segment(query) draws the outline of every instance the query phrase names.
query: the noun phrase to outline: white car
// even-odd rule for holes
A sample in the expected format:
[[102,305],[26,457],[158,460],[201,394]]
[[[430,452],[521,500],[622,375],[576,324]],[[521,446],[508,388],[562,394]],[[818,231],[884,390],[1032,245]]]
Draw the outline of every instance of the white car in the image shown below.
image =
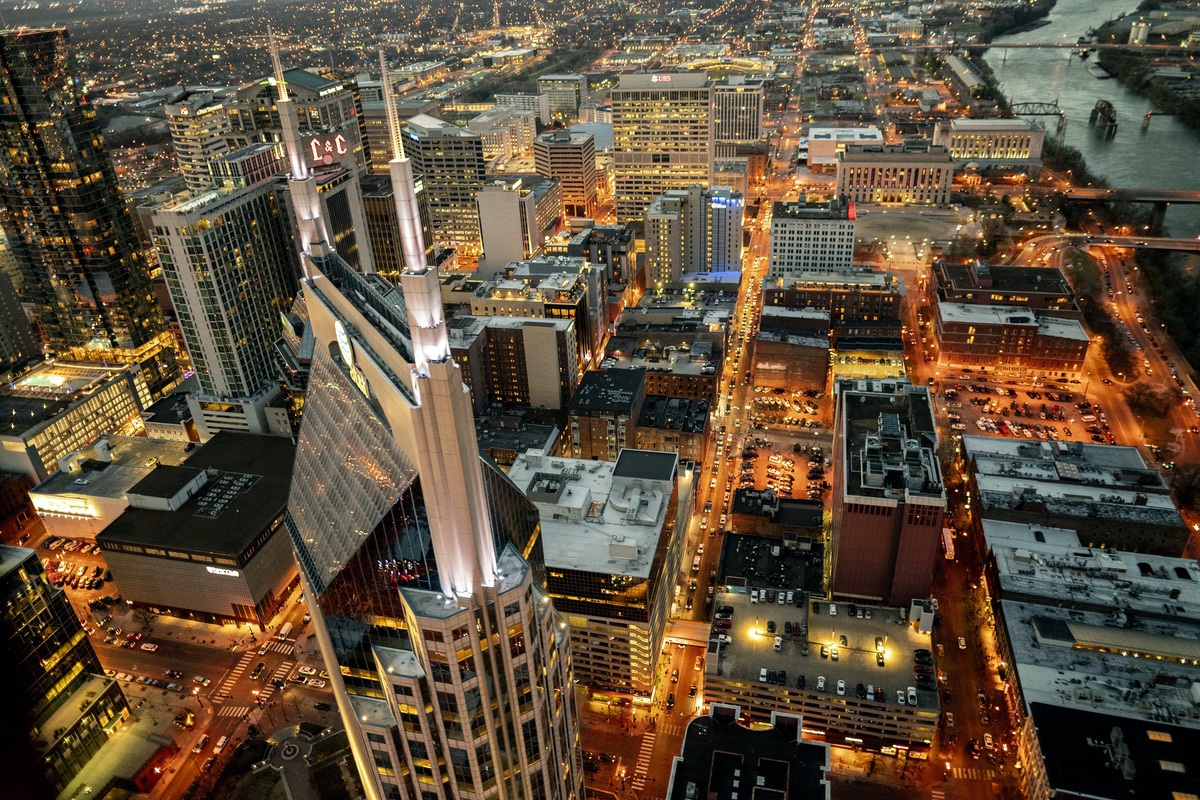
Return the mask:
[[966,648],[966,642],[965,638],[960,636],[957,640],[959,649],[964,651]]
[[324,688],[326,684],[326,681],[318,678],[314,678],[309,680],[308,685],[312,687],[319,688]]
[[783,644],[783,638],[780,636],[776,636],[774,642],[774,650],[778,652],[782,650]]
[[140,645],[140,649],[144,651],[150,652],[154,652],[158,650],[159,646],[153,643],[144,643]]
[[201,685],[199,686],[208,687],[211,683],[211,679],[201,676],[195,676],[193,679],[194,683]]
[[846,692],[846,685],[844,680],[838,680],[837,685],[836,693],[840,696],[844,696]]
[[307,666],[300,666],[297,671],[301,674],[306,675],[317,675],[317,669]]
[[825,691],[826,685],[826,680],[824,676],[819,676],[817,682],[817,691]]

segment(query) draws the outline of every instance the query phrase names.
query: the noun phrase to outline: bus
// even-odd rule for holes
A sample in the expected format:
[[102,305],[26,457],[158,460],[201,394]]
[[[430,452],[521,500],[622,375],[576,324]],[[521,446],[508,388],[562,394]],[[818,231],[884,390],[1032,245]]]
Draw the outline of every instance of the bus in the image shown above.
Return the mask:
[[286,641],[293,627],[292,622],[286,622],[281,627],[275,637],[279,641]]
[[955,560],[955,551],[953,539],[953,533],[949,527],[944,527],[942,532],[945,557],[948,560]]

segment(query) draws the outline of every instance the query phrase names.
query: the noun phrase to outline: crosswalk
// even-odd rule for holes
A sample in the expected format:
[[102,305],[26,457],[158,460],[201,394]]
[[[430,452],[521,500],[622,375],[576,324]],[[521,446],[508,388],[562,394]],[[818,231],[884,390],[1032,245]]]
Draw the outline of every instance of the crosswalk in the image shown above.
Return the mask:
[[266,644],[268,651],[282,653],[280,654],[291,655],[294,653],[294,644],[290,642],[272,641]]
[[952,776],[957,779],[976,780],[992,780],[996,778],[997,774],[995,770],[989,768],[977,767],[964,768],[956,767],[951,770]]
[[930,794],[931,800],[944,800],[945,794],[943,790],[935,788],[932,788]]
[[652,731],[644,734],[638,756],[632,780],[632,789],[638,792],[642,791],[645,786],[647,773],[650,766],[654,743],[656,738],[656,733]]
[[224,706],[218,711],[217,716],[222,717],[240,717],[249,713],[252,707],[248,706]]
[[221,702],[230,696],[234,685],[244,672],[253,656],[252,652],[245,652],[237,665],[232,669],[221,684],[214,698],[214,701]]
[[285,680],[293,668],[296,664],[294,661],[288,660],[281,663],[280,665],[266,682],[259,694],[259,700],[263,702],[267,700],[275,693],[276,689],[274,682]]
[[668,736],[680,735],[686,725],[679,723],[668,723],[656,726],[656,731]]

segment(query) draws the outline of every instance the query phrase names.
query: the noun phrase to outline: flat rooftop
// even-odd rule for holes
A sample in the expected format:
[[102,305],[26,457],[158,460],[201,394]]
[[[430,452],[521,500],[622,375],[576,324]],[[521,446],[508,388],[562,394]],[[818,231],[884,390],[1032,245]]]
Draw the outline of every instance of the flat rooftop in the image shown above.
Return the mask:
[[698,434],[703,433],[707,426],[709,411],[709,403],[701,400],[656,395],[647,397],[637,423],[638,427],[649,427]]
[[849,270],[831,271],[808,271],[796,276],[768,278],[763,281],[763,291],[815,288],[841,289],[846,288],[867,288],[897,292],[901,290],[903,284],[894,273],[857,267]]
[[107,442],[111,449],[108,462],[98,458],[95,443],[78,451],[77,468],[68,472],[56,471],[31,491],[34,495],[118,498],[124,498],[126,493],[155,470],[157,465],[177,466],[183,463],[195,447],[192,443],[172,440],[106,435],[96,441]]
[[60,362],[41,364],[0,389],[0,419],[5,423],[0,429],[0,435],[18,436],[63,413],[75,403],[87,398],[127,371],[128,367],[75,362]]
[[852,219],[852,203],[841,203],[836,200],[828,202],[809,202],[805,200],[790,202],[773,202],[772,220],[807,220],[830,221],[843,221]]
[[[835,694],[837,681],[845,680],[847,696],[854,696],[859,683],[884,689],[884,703],[897,704],[896,692],[915,686],[913,650],[933,648],[929,636],[902,622],[899,610],[871,606],[872,619],[859,619],[849,614],[849,604],[837,603],[838,616],[829,616],[829,602],[819,600],[820,613],[813,613],[812,600],[805,601],[802,606],[754,603],[742,592],[719,591],[713,606],[727,605],[733,608],[733,627],[724,632],[731,636],[732,643],[724,647],[718,668],[721,675],[730,679],[757,682],[762,668],[786,671],[789,685],[795,687],[799,675],[805,675],[806,690],[815,691],[818,677],[825,676],[827,693]],[[918,708],[939,709],[938,691],[918,690]],[[787,636],[784,632],[787,621],[807,627],[807,634]],[[885,665],[879,668],[876,659],[876,638],[881,638],[884,647]],[[832,648],[824,659],[820,648],[838,646],[838,661],[832,661]],[[774,650],[775,636],[783,636],[782,650]],[[775,621],[776,634],[767,634],[768,621]],[[808,656],[802,654],[805,640],[808,644]],[[840,636],[846,636],[847,646],[840,645]]]
[[897,497],[903,496],[945,498],[944,486],[936,453],[938,440],[928,390],[897,381],[846,381],[839,384],[840,397],[838,406],[843,452],[837,454],[842,464],[834,466],[844,471],[845,496]]
[[677,459],[676,454],[624,449],[616,462],[588,461],[578,459],[519,456],[508,472],[509,478],[541,511],[543,556],[547,567],[648,578],[667,515]]
[[759,800],[825,800],[828,788],[824,778],[829,766],[828,745],[801,741],[801,720],[797,717],[786,721],[777,717],[775,727],[768,729],[751,729],[741,725],[729,714],[723,719],[706,716],[695,718],[687,726],[681,754],[675,761],[670,786],[669,800],[693,800],[710,797],[734,798],[742,791]]
[[1020,118],[1000,119],[982,119],[958,117],[943,121],[942,125],[947,123],[950,130],[956,132],[1003,132],[1041,130],[1036,124]]
[[585,373],[568,405],[569,413],[628,413],[632,411],[636,398],[644,392],[645,378],[644,371],[629,369],[608,369],[597,371],[589,371]]
[[982,305],[947,302],[938,302],[938,313],[943,322],[971,325],[1016,325],[1035,326],[1045,335],[1087,342],[1090,338],[1079,321],[1037,314],[1033,310],[1014,306]]
[[657,342],[652,336],[645,339],[625,336],[616,336],[609,340],[601,369],[619,368],[625,370],[636,370],[675,373],[688,375],[715,374],[719,357],[711,340],[695,340],[686,344],[687,349],[674,342]]
[[[813,592],[820,595],[824,592],[822,577],[823,545],[814,541],[810,549],[785,547],[781,539],[739,534],[726,534],[722,546],[719,581],[722,585],[739,587],[743,589],[762,588]],[[746,502],[756,495],[774,495],[773,491],[759,492],[736,490],[734,513],[745,513],[750,510]],[[821,516],[818,509],[815,521],[816,527],[820,528]],[[780,547],[780,556],[772,555],[775,547]]]
[[982,525],[987,546],[993,556],[1003,595],[1007,598],[1044,598],[1047,602],[1082,608],[1129,609],[1138,614],[1160,617],[1164,615],[1200,621],[1200,567],[1195,560],[1088,547],[1082,545],[1075,531],[1036,524],[984,519]]
[[1056,268],[1030,267],[990,264],[986,265],[986,275],[990,276],[991,286],[982,288],[978,279],[978,268],[971,264],[951,264],[943,262],[935,266],[935,274],[941,283],[947,284],[956,291],[1013,291],[1034,294],[1070,295],[1073,291],[1063,272]]
[[211,471],[207,483],[175,512],[129,507],[97,537],[103,548],[120,543],[207,555],[236,557],[283,512],[288,497],[295,446],[289,438],[222,431],[207,443],[195,450],[185,463],[186,468]]

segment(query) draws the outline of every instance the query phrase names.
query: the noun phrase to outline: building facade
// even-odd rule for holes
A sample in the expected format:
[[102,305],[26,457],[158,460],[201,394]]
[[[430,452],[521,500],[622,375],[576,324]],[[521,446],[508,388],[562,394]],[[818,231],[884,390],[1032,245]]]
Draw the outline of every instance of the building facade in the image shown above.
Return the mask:
[[1055,379],[1074,379],[1082,373],[1091,339],[1078,320],[1047,316],[1019,307],[938,302],[935,311],[935,353],[939,364],[986,367],[1002,374],[1032,375]]
[[573,321],[564,319],[536,319],[505,317],[480,318],[468,316],[457,316],[449,324],[451,354],[462,370],[463,379],[471,393],[477,415],[489,404],[497,403],[506,406],[561,409],[566,406],[579,380],[577,339]]
[[892,273],[862,269],[842,272],[805,272],[792,279],[766,280],[763,285],[763,308],[798,309],[814,309],[828,312],[829,325],[840,326],[850,323],[900,319],[901,305],[901,283]]
[[482,139],[474,133],[434,118],[421,114],[410,119],[405,130],[405,148],[423,188],[424,198],[434,239],[443,246],[456,248],[466,255],[479,255],[482,248],[478,208],[475,200],[484,182],[485,164]]
[[670,190],[684,189],[694,184],[709,185],[712,160],[712,114],[711,87],[704,73],[676,73],[658,74],[621,74],[618,87],[611,91],[614,137],[613,164],[616,214],[619,222],[641,219],[652,199]]
[[850,145],[837,154],[837,193],[854,202],[945,205],[949,203],[954,168],[950,154],[944,146],[905,144],[901,145]]
[[539,175],[559,181],[562,192],[563,210],[566,217],[577,217],[590,218],[595,214],[597,198],[597,180],[594,138],[591,134],[564,130],[542,132],[534,141],[535,169]]
[[637,449],[637,423],[646,398],[645,373],[637,370],[607,369],[586,372],[568,406],[568,425],[565,451],[575,459],[615,461],[623,449]]
[[83,96],[65,28],[0,32],[0,83],[5,114],[0,115],[0,147],[7,155],[0,162],[0,193],[5,197],[0,222],[18,263],[21,295],[39,321],[51,353],[67,359],[136,365],[144,372],[144,380],[156,396],[172,388],[179,378],[173,337],[154,298],[149,268],[118,188],[116,176],[100,133],[95,109]]
[[774,202],[771,223],[770,260],[767,278],[781,278],[787,280],[807,272],[829,272],[847,270],[851,267],[854,250],[856,210],[853,203],[841,197],[826,203],[810,203],[803,196],[799,202]]
[[677,520],[689,505],[691,480],[681,481],[677,475],[678,457],[673,453],[625,450],[611,463],[533,455],[518,456],[508,475],[540,512],[548,591],[555,606],[569,621],[575,679],[593,691],[614,690],[649,700],[654,696],[656,670],[662,650],[673,594],[674,578],[679,574],[684,536],[676,534]]
[[538,94],[546,95],[550,113],[554,118],[569,121],[574,120],[584,99],[588,97],[589,85],[587,77],[581,74],[551,74],[538,76],[537,87]]
[[[153,216],[154,241],[168,289],[199,384],[194,415],[202,441],[209,438],[225,426],[230,404],[240,405],[244,420],[232,423],[238,428],[260,434],[271,430],[264,406],[279,393],[273,352],[281,317],[291,306],[297,287],[299,268],[290,234],[290,220],[274,179],[274,169],[267,177],[232,187],[198,193],[184,202],[164,204]],[[262,144],[248,148],[275,150],[276,145]],[[216,405],[217,415],[205,414],[207,407]],[[277,165],[280,159],[272,155],[270,163]]]
[[[64,591],[51,586],[35,551],[0,544],[0,662],[10,683],[4,705],[9,732],[4,762],[12,768],[5,770],[6,792],[15,797],[43,798],[57,796],[132,714],[116,680],[107,676]],[[31,740],[28,747],[15,738],[20,736]]]
[[[480,457],[469,395],[451,354],[436,267],[407,267],[397,288],[359,276],[321,240],[316,226],[300,230],[309,321],[315,347],[286,520],[319,647],[366,799],[452,800],[465,794],[480,798],[520,797],[571,800],[584,797],[569,640],[565,624],[542,591],[544,574],[538,513],[501,471]],[[407,262],[416,262],[424,248],[415,208],[414,169],[396,132],[392,138],[391,172]],[[303,170],[289,179],[298,206],[305,206],[315,189]],[[289,150],[297,148],[291,127]]]
[[492,274],[503,271],[509,263],[529,260],[541,254],[545,241],[558,232],[562,219],[561,187],[556,180],[535,176],[492,180],[480,188],[477,198],[483,254],[479,273]]
[[730,145],[757,142],[763,138],[764,84],[763,79],[748,79],[743,76],[731,75],[727,79],[715,82],[712,87],[712,136],[717,156],[731,156],[736,154]]
[[696,272],[740,272],[742,263],[742,230],[744,201],[742,196],[728,187],[715,187],[708,189],[694,184],[685,190],[674,190],[653,199],[647,208],[644,215],[646,250],[645,268],[647,287],[662,287],[679,283],[684,274]]
[[937,454],[938,443],[932,405],[927,389],[912,386],[903,380],[842,382],[838,387],[834,434],[833,541],[831,570],[833,598],[907,607],[912,600],[929,598],[946,507],[946,495]]
[[981,169],[997,169],[1014,168],[1029,170],[1040,167],[1045,131],[1035,123],[1022,119],[982,119],[956,118],[938,121],[934,129],[932,144],[944,147],[958,167],[970,163]]
[[212,91],[191,92],[162,107],[168,126],[179,167],[189,191],[199,193],[213,188],[213,180],[209,170],[209,161],[230,151],[228,139],[232,131],[229,113]]

